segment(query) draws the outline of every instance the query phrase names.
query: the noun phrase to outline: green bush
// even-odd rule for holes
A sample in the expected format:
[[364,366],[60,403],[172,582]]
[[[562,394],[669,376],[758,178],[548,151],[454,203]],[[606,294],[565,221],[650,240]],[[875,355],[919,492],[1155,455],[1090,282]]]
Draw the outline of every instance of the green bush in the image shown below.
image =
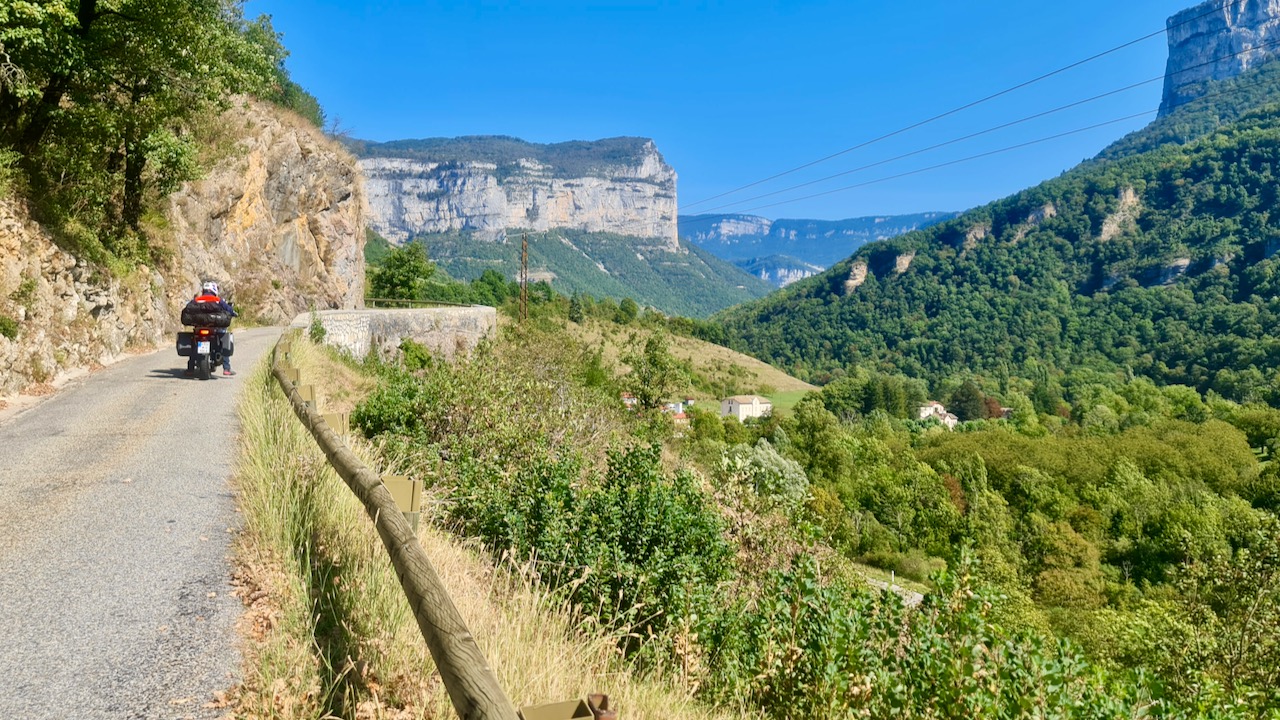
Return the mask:
[[310,321],[308,332],[309,339],[316,344],[320,344],[324,342],[327,332],[317,311],[313,308],[311,312]]
[[6,316],[0,316],[0,335],[12,340],[16,339],[18,332],[18,322],[13,318]]
[[517,473],[507,481],[482,462],[462,460],[463,470],[451,516],[466,534],[479,537],[496,554],[509,553],[534,565],[543,581],[568,593],[574,603],[612,627],[633,630],[631,641],[658,635],[680,621],[728,575],[730,554],[717,512],[701,494],[691,476],[681,473],[669,478],[662,473],[658,446],[649,446],[611,453],[608,470],[602,477],[583,478],[579,460],[545,455],[523,463]]
[[938,590],[926,596],[918,610],[906,609],[896,595],[885,593],[877,597],[862,588],[823,580],[812,557],[798,557],[789,571],[773,573],[756,598],[709,620],[702,632],[710,652],[709,675],[702,691],[710,699],[727,704],[742,703],[761,708],[768,718],[829,717],[1016,718],[1249,717],[1248,712],[1200,693],[1201,711],[1186,714],[1155,698],[1161,690],[1144,680],[1107,682],[1069,643],[1049,643],[1037,636],[1009,633],[990,619],[994,599],[971,584],[972,566],[966,556],[956,574],[940,574]]

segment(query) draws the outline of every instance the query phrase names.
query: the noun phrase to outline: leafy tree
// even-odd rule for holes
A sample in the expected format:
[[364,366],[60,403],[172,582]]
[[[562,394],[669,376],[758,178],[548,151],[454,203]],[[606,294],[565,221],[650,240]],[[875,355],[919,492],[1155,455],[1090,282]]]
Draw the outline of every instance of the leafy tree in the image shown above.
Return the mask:
[[626,355],[623,361],[632,368],[624,380],[625,388],[635,396],[640,407],[646,410],[652,410],[660,408],[677,386],[683,375],[681,368],[669,349],[666,337],[656,333],[647,338],[642,353]]
[[417,300],[426,299],[429,289],[429,282],[435,271],[435,267],[428,257],[424,246],[417,242],[410,242],[398,248],[392,249],[386,256],[381,266],[373,270],[369,277],[367,293],[371,298]]
[[965,380],[950,397],[947,403],[947,408],[962,420],[977,420],[986,417],[985,395],[973,380]]
[[[18,2],[0,10],[0,39],[16,82],[0,83],[0,142],[22,152],[26,169],[46,202],[85,216],[96,226],[114,228],[116,233],[138,230],[149,186],[162,195],[196,173],[188,124],[203,114],[220,109],[230,93],[263,90],[271,76],[273,60],[264,46],[251,40],[237,5],[227,6],[217,0],[126,0],[119,2],[57,0],[45,3]],[[94,205],[78,204],[86,189],[97,194]],[[261,37],[270,32],[267,22],[255,32]]]
[[628,296],[620,302],[614,321],[620,324],[631,324],[637,318],[639,311],[637,303]]
[[573,322],[578,323],[582,323],[585,318],[585,314],[580,293],[576,292],[571,296],[568,314],[568,319]]

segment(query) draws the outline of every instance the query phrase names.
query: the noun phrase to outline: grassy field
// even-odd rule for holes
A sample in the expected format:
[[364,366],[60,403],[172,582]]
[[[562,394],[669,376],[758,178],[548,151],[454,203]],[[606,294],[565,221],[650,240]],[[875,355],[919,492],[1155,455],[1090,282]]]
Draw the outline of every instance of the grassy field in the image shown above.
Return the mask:
[[[775,392],[767,396],[773,405],[775,411],[788,412],[811,390],[791,390],[793,391]],[[818,388],[811,388],[815,390]]]
[[[686,336],[670,335],[670,350],[677,359],[688,364],[692,370],[717,384],[736,387],[734,394],[757,394],[768,397],[780,408],[789,409],[806,393],[817,388],[757,359],[717,345]],[[623,356],[642,347],[653,331],[640,326],[626,326],[589,319],[585,324],[568,323],[568,330],[588,347],[601,348],[605,362],[617,366],[622,373],[628,369],[622,361]],[[686,394],[704,402],[723,399],[714,394],[688,387]]]

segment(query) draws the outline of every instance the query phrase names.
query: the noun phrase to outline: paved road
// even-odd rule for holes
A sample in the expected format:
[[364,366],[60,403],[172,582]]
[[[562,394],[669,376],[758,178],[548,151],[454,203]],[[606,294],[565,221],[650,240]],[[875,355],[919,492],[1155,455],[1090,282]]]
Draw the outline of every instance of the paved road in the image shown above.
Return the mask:
[[[238,428],[234,404],[245,375],[201,381],[182,377],[185,360],[164,350],[117,363],[0,424],[0,718],[216,718],[221,711],[202,706],[236,681],[240,659],[234,624],[242,607],[230,593],[228,556],[231,531],[239,526],[229,482]],[[278,335],[278,330],[238,331],[234,367],[249,369]]]

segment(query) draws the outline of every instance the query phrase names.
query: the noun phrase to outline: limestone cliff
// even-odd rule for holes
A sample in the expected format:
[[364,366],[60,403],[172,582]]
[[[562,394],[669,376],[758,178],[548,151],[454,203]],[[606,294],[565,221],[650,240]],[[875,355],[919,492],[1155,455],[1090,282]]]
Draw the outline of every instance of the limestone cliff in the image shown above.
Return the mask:
[[313,304],[322,308],[357,307],[363,295],[364,200],[356,161],[347,152],[296,116],[254,102],[238,101],[222,120],[228,134],[220,150],[222,157],[199,182],[189,183],[168,199],[168,228],[150,231],[167,260],[161,267],[136,267],[121,278],[58,247],[51,235],[32,220],[23,201],[13,198],[0,201],[0,398],[71,372],[107,363],[129,350],[171,346],[181,307],[205,278],[216,278],[241,310],[263,321],[286,322]]
[[678,250],[676,176],[650,139],[618,138],[597,142],[539,145],[510,138],[475,137],[357,145],[366,179],[372,228],[394,242],[401,242],[418,233],[468,232],[480,240],[497,240],[512,227],[540,231],[561,228],[660,239],[670,251]]
[[1225,3],[1220,0],[1209,1],[1177,13],[1168,19],[1169,55],[1163,100],[1160,111],[1163,116],[1181,105],[1202,95],[1206,81],[1230,78],[1259,65],[1277,54],[1280,40],[1280,0],[1241,0]]

